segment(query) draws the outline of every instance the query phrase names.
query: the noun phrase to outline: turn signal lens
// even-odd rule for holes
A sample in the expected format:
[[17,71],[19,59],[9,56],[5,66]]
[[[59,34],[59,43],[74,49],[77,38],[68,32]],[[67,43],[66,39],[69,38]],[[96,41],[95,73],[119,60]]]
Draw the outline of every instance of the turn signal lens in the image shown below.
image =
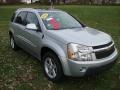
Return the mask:
[[71,59],[75,59],[75,55],[73,51],[72,51],[69,47],[67,51],[68,53],[68,58]]

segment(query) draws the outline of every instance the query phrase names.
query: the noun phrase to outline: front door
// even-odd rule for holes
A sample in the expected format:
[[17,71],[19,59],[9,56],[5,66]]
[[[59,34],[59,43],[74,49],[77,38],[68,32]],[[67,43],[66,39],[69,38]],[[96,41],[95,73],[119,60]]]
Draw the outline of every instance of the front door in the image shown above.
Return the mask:
[[26,24],[35,24],[37,26],[38,30],[30,30],[26,28],[25,28],[24,32],[24,36],[26,40],[27,46],[28,49],[30,53],[37,57],[38,55],[39,54],[40,54],[39,50],[40,52],[39,48],[40,49],[42,37],[43,35],[40,30],[41,30],[40,27],[40,25],[37,17],[36,14],[32,13],[33,12],[28,12],[26,19]]

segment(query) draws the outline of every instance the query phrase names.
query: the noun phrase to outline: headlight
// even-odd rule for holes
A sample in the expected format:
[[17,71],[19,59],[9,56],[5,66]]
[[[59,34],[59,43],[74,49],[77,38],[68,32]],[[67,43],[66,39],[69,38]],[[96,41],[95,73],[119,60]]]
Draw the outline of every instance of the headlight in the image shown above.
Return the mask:
[[68,58],[73,60],[84,61],[88,61],[92,60],[92,49],[91,51],[92,47],[88,47],[84,45],[74,44],[75,43],[71,43],[69,44],[68,44],[67,48]]

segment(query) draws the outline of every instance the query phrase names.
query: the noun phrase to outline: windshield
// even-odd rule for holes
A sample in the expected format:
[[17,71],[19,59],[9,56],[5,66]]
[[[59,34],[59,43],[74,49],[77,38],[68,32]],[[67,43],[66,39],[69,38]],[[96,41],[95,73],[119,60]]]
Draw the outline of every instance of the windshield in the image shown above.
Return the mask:
[[39,14],[41,15],[40,16],[44,24],[48,30],[55,30],[66,29],[77,28],[81,28],[82,26],[79,22],[70,15],[64,12],[43,12]]

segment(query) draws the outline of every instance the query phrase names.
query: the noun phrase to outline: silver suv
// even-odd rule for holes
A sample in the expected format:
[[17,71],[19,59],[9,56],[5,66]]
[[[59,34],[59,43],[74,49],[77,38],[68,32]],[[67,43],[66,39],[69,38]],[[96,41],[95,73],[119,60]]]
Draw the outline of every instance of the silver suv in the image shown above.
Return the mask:
[[95,73],[105,69],[106,67],[110,65],[116,60],[117,56],[117,50],[112,39],[108,34],[86,26],[67,13],[63,11],[54,9],[47,9],[49,10],[41,9],[23,8],[19,8],[21,9],[16,10],[13,15],[11,19],[9,31],[10,39],[10,43],[11,47],[13,50],[17,50],[18,48],[19,47],[23,49],[40,60],[42,61],[43,69],[46,77],[50,80],[54,82],[60,81],[64,75],[69,76],[83,76]]

